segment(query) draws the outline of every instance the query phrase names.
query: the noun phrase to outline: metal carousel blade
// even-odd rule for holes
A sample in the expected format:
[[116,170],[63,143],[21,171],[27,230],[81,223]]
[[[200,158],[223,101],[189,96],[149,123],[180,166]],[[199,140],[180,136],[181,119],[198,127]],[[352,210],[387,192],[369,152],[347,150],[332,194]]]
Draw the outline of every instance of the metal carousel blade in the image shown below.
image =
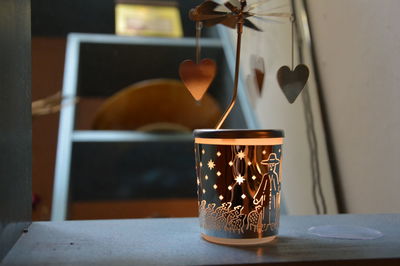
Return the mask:
[[235,29],[238,22],[238,17],[234,15],[230,14],[227,14],[227,15],[224,20],[219,23],[224,24],[222,25],[226,26],[230,28]]
[[253,3],[248,5],[248,11],[250,11],[258,7],[259,6],[271,1],[272,0],[261,0],[261,1]]
[[212,19],[204,20],[203,22],[204,26],[209,27],[219,24],[224,20],[226,19],[226,14],[225,16]]
[[260,16],[270,17],[285,18],[289,18],[293,15],[291,13],[283,12],[270,12],[266,13],[249,13],[253,16],[255,16],[262,17]]
[[189,11],[189,18],[196,21],[200,21],[208,19],[214,19],[214,18],[223,16],[227,13],[213,11],[215,7],[219,6],[219,4],[212,1],[207,1],[194,8]]
[[249,20],[247,18],[246,20],[245,18],[244,23],[243,25],[254,30],[262,32],[263,31],[259,28],[253,23]]
[[223,4],[218,5],[214,10],[214,11],[221,12],[227,12],[232,11],[226,6],[233,6],[240,9],[241,6],[239,1],[237,0],[229,0],[231,1],[227,1]]
[[280,20],[281,21],[277,20],[276,20],[264,17],[252,16],[252,18],[257,19],[257,20],[270,23],[283,24],[287,23],[287,22]]
[[198,21],[203,21],[216,19],[221,18],[223,19],[226,15],[227,14],[200,14],[196,12],[191,10],[189,13],[189,17],[191,20]]

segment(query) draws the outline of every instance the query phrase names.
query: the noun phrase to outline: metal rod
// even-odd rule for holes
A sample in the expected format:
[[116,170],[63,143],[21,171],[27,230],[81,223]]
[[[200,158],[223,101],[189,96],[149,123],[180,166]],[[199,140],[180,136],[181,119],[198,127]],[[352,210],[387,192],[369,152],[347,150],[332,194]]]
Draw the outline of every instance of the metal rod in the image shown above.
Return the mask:
[[243,30],[243,19],[240,19],[240,20],[237,25],[237,40],[236,55],[235,72],[234,81],[234,85],[232,99],[228,107],[217,124],[215,128],[220,129],[222,125],[230,113],[234,106],[236,102],[237,98],[238,85],[239,71],[240,58],[241,42],[241,38]]

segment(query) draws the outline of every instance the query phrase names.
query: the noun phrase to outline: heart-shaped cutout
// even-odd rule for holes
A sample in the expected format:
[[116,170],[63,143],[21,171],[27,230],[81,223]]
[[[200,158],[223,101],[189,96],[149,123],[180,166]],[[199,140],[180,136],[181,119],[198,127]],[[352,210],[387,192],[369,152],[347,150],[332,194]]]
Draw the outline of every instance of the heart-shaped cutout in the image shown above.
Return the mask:
[[289,102],[289,103],[293,103],[304,88],[309,76],[309,70],[307,66],[303,64],[299,64],[293,71],[287,66],[283,66],[278,70],[277,74],[277,78],[279,85]]
[[197,64],[191,60],[186,60],[181,63],[179,67],[179,74],[184,84],[189,91],[196,100],[200,101],[207,90],[211,84],[216,74],[216,63],[211,59],[206,58],[206,59],[201,60],[199,64]]

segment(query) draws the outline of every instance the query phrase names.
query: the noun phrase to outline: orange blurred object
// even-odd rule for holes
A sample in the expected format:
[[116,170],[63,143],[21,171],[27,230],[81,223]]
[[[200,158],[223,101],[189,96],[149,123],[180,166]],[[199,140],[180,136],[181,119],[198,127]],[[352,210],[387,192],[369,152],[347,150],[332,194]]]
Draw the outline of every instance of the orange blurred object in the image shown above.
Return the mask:
[[155,131],[190,131],[200,128],[213,128],[222,114],[215,98],[206,93],[200,102],[196,102],[187,90],[182,82],[171,79],[155,79],[136,83],[120,91],[108,99],[99,109],[96,114],[93,124],[93,129],[102,130],[132,130]]

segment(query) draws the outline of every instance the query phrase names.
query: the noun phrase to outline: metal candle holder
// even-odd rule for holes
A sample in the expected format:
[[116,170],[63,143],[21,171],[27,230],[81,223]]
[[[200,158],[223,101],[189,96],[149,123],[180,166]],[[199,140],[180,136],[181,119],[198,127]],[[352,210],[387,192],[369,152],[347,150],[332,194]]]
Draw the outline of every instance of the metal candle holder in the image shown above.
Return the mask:
[[[199,101],[206,91],[211,83],[210,78],[216,69],[215,64],[211,59],[200,60],[200,32],[203,25],[207,27],[221,24],[237,31],[236,58],[232,99],[213,130],[194,130],[195,142],[196,172],[198,188],[200,224],[202,235],[206,240],[216,243],[238,245],[258,244],[270,241],[275,238],[278,232],[279,222],[281,182],[281,158],[284,133],[278,130],[226,130],[220,129],[234,107],[237,100],[242,38],[243,28],[247,27],[257,31],[262,31],[248,19],[253,16],[266,17],[291,18],[292,24],[292,68],[285,66],[280,68],[277,75],[279,85],[291,104],[303,88],[308,77],[308,68],[303,65],[298,65],[293,71],[293,29],[294,17],[289,13],[266,13],[258,14],[253,11],[256,7],[269,1],[264,0],[248,5],[246,0],[229,0],[222,5],[209,0],[204,2],[190,11],[189,17],[196,22],[196,62],[188,60],[181,63],[179,71],[182,80],[195,99]],[[262,89],[264,70],[263,66],[259,70],[257,78],[260,93]],[[263,64],[264,60],[258,60]]]

